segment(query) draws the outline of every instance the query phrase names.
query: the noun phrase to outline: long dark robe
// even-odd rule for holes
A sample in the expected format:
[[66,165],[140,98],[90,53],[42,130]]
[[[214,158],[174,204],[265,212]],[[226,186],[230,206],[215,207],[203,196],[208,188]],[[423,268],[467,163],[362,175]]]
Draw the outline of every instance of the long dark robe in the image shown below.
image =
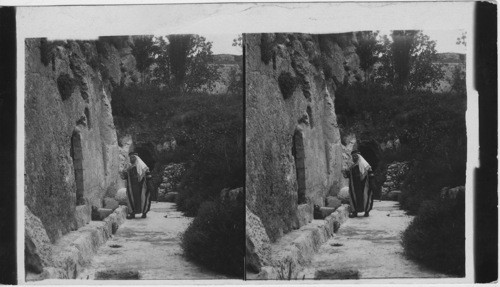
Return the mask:
[[127,192],[129,213],[137,214],[142,213],[146,213],[150,210],[151,200],[150,196],[150,192],[148,188],[146,175],[139,183],[138,178],[137,168],[134,166],[129,168],[126,172],[127,182]]
[[355,212],[368,212],[372,209],[373,203],[373,192],[369,183],[370,177],[367,175],[362,181],[360,171],[358,165],[355,165],[349,169],[349,188],[350,198],[351,210]]

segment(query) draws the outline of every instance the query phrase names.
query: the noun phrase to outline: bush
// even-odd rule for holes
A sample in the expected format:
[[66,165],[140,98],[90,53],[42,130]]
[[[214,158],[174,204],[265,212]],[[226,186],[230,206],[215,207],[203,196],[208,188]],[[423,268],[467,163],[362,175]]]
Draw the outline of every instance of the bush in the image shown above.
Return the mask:
[[437,271],[459,276],[465,276],[465,200],[463,195],[455,200],[443,200],[439,199],[423,201],[417,215],[403,233],[402,238],[402,243],[407,257],[417,261]]
[[220,200],[203,202],[198,212],[198,215],[184,233],[182,237],[182,247],[186,256],[190,259],[199,263],[215,271],[223,273],[236,278],[242,278],[244,274],[245,236],[245,220],[244,195],[242,192],[234,205]]

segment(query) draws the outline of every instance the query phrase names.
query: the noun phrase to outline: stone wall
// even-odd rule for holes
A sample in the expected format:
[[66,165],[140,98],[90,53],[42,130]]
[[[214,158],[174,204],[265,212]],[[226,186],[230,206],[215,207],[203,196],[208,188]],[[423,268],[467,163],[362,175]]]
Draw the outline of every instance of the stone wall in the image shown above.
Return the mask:
[[302,217],[312,218],[313,205],[325,206],[325,200],[328,195],[336,195],[341,187],[342,176],[341,174],[343,149],[337,124],[334,103],[334,92],[337,86],[343,83],[362,79],[362,73],[357,66],[360,58],[354,53],[353,34],[315,36],[302,34],[253,34],[245,36],[246,89],[246,202],[250,211],[260,218],[271,241],[275,241],[284,234],[307,223]]
[[[111,89],[122,81],[122,73],[127,69],[120,69],[122,56],[117,48],[103,41],[60,41],[48,42],[43,39],[27,39],[25,45],[26,56],[25,91],[25,203],[34,216],[40,219],[52,243],[68,232],[77,228],[76,207],[82,205],[101,207],[104,194],[115,192],[117,187],[119,163],[117,137],[111,110]],[[107,51],[104,56],[98,51]]]

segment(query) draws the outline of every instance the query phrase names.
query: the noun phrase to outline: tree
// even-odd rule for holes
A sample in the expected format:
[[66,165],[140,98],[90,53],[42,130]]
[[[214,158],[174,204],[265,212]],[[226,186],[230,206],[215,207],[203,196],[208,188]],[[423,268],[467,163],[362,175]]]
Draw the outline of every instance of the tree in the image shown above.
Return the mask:
[[457,38],[456,44],[459,45],[464,45],[462,46],[466,47],[466,32],[462,32],[461,36]]
[[451,84],[451,91],[460,94],[465,94],[466,92],[466,76],[465,72],[461,67],[457,65],[454,69],[450,80]]
[[210,90],[215,86],[215,82],[219,77],[216,65],[210,64],[213,62],[212,43],[205,40],[205,38],[197,35],[171,35],[167,37],[169,42],[168,54],[170,65],[170,71],[174,77],[175,81],[175,87],[185,92],[189,92],[203,87]]
[[435,62],[437,52],[435,48],[436,42],[431,40],[428,36],[417,30],[405,30],[401,31],[393,31],[391,34],[392,42],[386,35],[382,39],[382,44],[384,47],[384,51],[380,60],[382,64],[377,70],[377,75],[378,81],[390,85],[400,91],[411,91],[431,85],[435,89],[439,83],[439,80],[443,78],[444,74],[441,68],[441,65]]
[[229,94],[238,95],[243,95],[243,77],[241,73],[238,68],[231,68],[228,79],[228,86],[227,91]]
[[365,73],[365,82],[368,82],[374,65],[378,62],[380,57],[379,55],[383,50],[383,46],[377,38],[378,36],[378,31],[364,31],[356,33],[357,40],[356,51],[360,59],[360,67]]
[[232,47],[233,46],[238,47],[242,47],[242,44],[243,38],[241,34],[239,34],[237,38],[233,39]]
[[153,36],[141,36],[135,38],[132,50],[132,54],[136,60],[136,66],[139,72],[141,73],[142,83],[145,83],[145,75],[149,70],[150,66],[154,63],[154,47]]
[[155,67],[153,71],[153,84],[160,87],[166,86],[169,87],[171,79],[170,64],[169,54],[168,51],[169,47],[168,42],[164,37],[156,37],[154,43],[154,51]]
[[194,34],[191,39],[189,52],[187,61],[188,67],[186,71],[185,87],[185,91],[189,92],[201,88],[206,91],[212,90],[215,86],[215,82],[219,79],[220,75],[218,71],[218,65],[213,64],[212,42],[208,42],[205,38]]

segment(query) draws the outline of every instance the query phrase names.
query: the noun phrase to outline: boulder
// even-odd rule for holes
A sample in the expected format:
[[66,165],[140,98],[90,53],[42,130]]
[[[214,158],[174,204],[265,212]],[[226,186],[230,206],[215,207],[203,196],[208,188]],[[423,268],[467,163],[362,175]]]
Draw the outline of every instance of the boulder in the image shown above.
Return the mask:
[[113,211],[112,209],[102,208],[97,208],[93,206],[92,207],[92,220],[97,221],[101,221],[103,220],[110,215]]
[[246,207],[246,258],[245,263],[247,268],[249,268],[255,272],[260,272],[262,267],[270,265],[271,259],[270,240],[259,217],[252,213],[248,207]]
[[335,208],[331,207],[320,207],[321,217],[324,219],[325,218],[335,211],[338,207]]
[[115,199],[119,204],[120,205],[127,205],[128,203],[127,192],[126,188],[119,188],[117,192],[115,198]]
[[313,218],[313,210],[312,210],[310,205],[306,203],[307,204],[302,204],[298,205],[297,212],[298,223],[298,227],[304,226],[305,225],[311,222]]
[[52,265],[52,251],[51,242],[43,225],[40,219],[33,214],[31,212],[27,206],[25,208],[25,262],[26,270],[37,273],[41,273],[43,271],[44,267]]
[[75,207],[75,224],[77,229],[81,228],[87,224],[91,221],[91,209],[90,205],[80,205]]
[[342,202],[340,203],[349,204],[350,202],[349,187],[347,186],[341,188],[337,196],[337,198]]
[[266,267],[262,267],[256,278],[258,280],[275,280],[279,278],[279,275],[275,268],[274,268],[270,266],[264,266]]
[[113,198],[105,198],[104,201],[104,207],[108,209],[110,209],[114,211],[119,205],[118,201],[117,201]]
[[169,192],[165,194],[164,199],[167,202],[176,202],[177,197],[178,193],[176,192]]
[[326,199],[326,207],[331,207],[337,209],[342,204],[341,200],[340,200],[336,197],[332,196],[328,196]]

